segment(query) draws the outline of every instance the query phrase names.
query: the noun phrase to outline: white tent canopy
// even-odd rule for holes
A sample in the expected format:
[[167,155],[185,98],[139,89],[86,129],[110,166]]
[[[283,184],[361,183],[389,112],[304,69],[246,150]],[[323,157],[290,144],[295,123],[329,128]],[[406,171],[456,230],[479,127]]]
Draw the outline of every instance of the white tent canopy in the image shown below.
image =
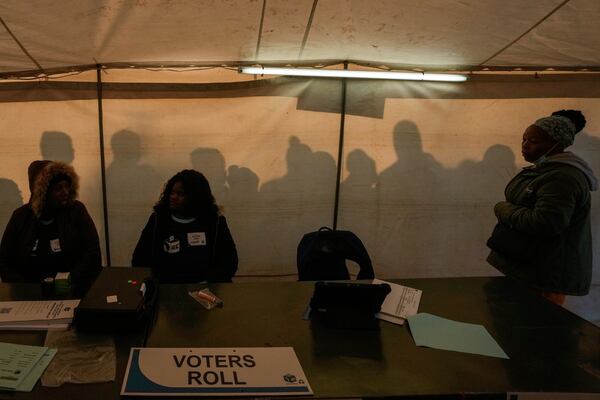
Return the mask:
[[0,74],[5,76],[24,71],[62,71],[78,66],[123,65],[169,66],[263,64],[321,65],[345,61],[392,68],[417,68],[427,70],[464,70],[504,68],[600,69],[600,2],[593,0],[538,0],[525,2],[520,0],[423,0],[419,1],[399,0],[240,0],[226,1],[204,0],[103,0],[8,0],[0,3]]

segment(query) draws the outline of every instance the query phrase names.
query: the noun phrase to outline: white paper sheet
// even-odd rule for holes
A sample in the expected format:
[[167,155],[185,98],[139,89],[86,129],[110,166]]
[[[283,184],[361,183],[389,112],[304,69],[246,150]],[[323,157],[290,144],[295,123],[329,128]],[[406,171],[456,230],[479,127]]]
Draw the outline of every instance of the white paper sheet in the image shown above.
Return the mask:
[[373,279],[373,284],[380,284],[385,283],[390,285],[391,291],[387,296],[384,301],[381,308],[380,313],[376,314],[377,318],[396,324],[403,325],[407,317],[417,313],[422,293],[422,291],[417,289],[412,288],[377,279]]
[[31,327],[31,329],[46,329],[52,325],[62,325],[69,324],[72,320],[74,314],[74,310],[81,300],[77,300],[27,301],[20,301],[0,302],[0,329],[14,329],[17,327]]

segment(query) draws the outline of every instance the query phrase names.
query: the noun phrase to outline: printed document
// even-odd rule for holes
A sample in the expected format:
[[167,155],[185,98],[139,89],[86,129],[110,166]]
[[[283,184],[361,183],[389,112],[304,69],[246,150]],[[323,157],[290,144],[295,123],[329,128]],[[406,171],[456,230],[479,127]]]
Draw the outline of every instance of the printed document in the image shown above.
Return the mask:
[[407,317],[417,313],[422,293],[422,291],[417,289],[412,288],[384,281],[378,279],[374,279],[372,284],[380,284],[385,283],[389,285],[391,289],[391,291],[386,297],[382,305],[380,312],[376,314],[376,318],[401,325],[403,325]]
[[0,342],[0,389],[5,390],[30,391],[33,387],[56,352],[56,350],[38,346],[19,345]]
[[0,329],[48,329],[54,326],[64,326],[69,324],[72,320],[74,313],[74,308],[78,305],[80,300],[74,300],[31,301],[16,301],[0,302]]

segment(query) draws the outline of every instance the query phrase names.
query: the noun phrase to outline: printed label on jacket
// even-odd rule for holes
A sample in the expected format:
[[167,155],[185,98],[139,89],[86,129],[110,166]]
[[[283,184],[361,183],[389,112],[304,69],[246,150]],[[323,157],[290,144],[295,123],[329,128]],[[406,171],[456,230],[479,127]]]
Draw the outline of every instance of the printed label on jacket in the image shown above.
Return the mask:
[[165,252],[171,254],[178,253],[180,250],[180,241],[173,236],[171,236],[163,242],[163,248]]
[[205,246],[206,244],[206,237],[205,232],[191,232],[187,233],[187,240],[190,246]]

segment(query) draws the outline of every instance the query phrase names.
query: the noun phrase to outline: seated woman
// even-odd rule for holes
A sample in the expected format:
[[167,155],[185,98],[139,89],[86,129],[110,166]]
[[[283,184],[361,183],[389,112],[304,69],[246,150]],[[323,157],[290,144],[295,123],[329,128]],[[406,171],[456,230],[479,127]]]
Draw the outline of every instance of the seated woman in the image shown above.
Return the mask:
[[84,205],[76,200],[78,189],[78,177],[72,167],[62,162],[34,161],[29,168],[31,195],[30,201],[14,211],[3,235],[0,247],[0,274],[3,282],[40,282],[48,277],[54,277],[57,272],[70,272],[72,289],[75,296],[82,296],[101,270],[101,255],[98,235],[94,224]]
[[194,170],[183,170],[175,175],[169,180],[144,229],[133,253],[132,266],[151,267],[155,276],[163,283],[189,283],[205,281],[214,282],[231,282],[232,278],[237,270],[238,259],[235,244],[227,225],[225,217],[221,214],[213,196],[207,179],[200,173]]

